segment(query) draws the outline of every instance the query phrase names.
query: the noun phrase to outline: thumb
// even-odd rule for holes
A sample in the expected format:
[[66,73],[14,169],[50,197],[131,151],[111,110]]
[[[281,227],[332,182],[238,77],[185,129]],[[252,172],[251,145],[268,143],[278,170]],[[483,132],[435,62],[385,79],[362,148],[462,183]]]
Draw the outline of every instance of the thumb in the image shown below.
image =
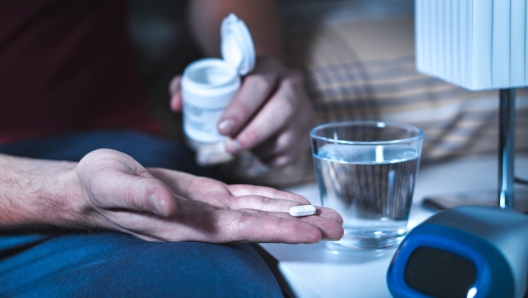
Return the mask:
[[182,99],[180,89],[181,75],[177,75],[179,76],[174,77],[170,83],[169,88],[169,92],[171,96],[170,107],[172,111],[181,111],[182,107]]
[[[95,200],[98,206],[105,209],[113,209],[120,208],[142,212],[151,212],[163,217],[169,217],[175,214],[177,210],[177,205],[175,196],[170,188],[162,182],[152,176],[147,171],[139,175],[135,175],[120,171],[106,174],[113,176],[109,179],[103,175],[99,179],[106,180],[101,183],[96,183],[95,187],[101,187],[106,188],[106,191],[102,190],[104,194]],[[92,191],[93,194],[101,193],[101,191]],[[111,185],[104,185],[111,181]]]

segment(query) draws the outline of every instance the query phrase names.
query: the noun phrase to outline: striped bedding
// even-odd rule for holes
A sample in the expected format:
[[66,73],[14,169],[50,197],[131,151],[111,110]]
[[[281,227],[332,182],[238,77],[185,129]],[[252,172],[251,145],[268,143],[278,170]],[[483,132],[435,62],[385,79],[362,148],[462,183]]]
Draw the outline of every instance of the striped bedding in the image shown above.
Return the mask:
[[[449,158],[498,152],[498,91],[471,92],[435,78],[419,74],[415,69],[414,42],[414,29],[412,6],[405,0],[385,1],[385,9],[373,9],[373,3],[378,1],[330,1],[335,9],[317,15],[317,1],[309,1],[311,9],[301,9],[302,15],[290,11],[285,21],[286,48],[291,64],[302,69],[306,77],[306,88],[313,102],[318,123],[351,120],[380,120],[402,122],[415,125],[423,129],[425,133],[422,164],[440,162]],[[282,187],[314,181],[312,159],[309,150],[293,164],[283,168],[247,174],[246,167],[256,161],[246,157],[218,169],[220,173],[224,173],[234,181],[260,184]],[[517,89],[515,152],[528,152],[528,89]],[[356,13],[346,14],[347,9]]]

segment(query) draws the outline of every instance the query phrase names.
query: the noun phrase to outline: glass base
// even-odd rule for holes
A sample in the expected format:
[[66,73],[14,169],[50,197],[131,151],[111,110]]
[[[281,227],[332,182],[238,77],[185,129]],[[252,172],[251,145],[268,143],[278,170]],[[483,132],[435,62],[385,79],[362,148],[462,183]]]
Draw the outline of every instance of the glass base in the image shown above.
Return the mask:
[[342,239],[338,241],[327,242],[327,247],[333,250],[346,249],[354,248],[355,249],[376,249],[392,247],[399,244],[403,239],[407,232],[405,229],[400,229],[393,231],[379,231],[365,230],[361,231],[355,230],[349,230],[345,229],[345,233]]

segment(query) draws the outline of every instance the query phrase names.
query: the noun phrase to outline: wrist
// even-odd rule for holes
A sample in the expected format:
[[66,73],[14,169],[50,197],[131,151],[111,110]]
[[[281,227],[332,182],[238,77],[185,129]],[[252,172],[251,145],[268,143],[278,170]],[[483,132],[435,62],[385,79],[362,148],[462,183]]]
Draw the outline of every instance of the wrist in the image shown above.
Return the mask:
[[62,227],[77,228],[93,228],[98,226],[94,222],[93,215],[94,211],[91,205],[87,203],[86,196],[88,195],[79,176],[78,169],[78,164],[76,163],[69,166],[65,166],[58,177],[58,184],[61,185],[61,192],[56,195],[58,202],[62,207],[63,212],[57,219],[57,225]]
[[4,230],[43,228],[47,226],[64,227],[79,227],[85,225],[86,208],[84,204],[82,188],[75,174],[76,163],[72,162],[41,160],[0,155],[0,170],[3,174],[0,178],[0,215],[0,227]]
[[60,161],[37,161],[40,171],[37,171],[34,181],[36,181],[40,190],[34,198],[40,202],[35,204],[39,209],[31,211],[39,214],[40,224],[47,226],[64,227],[73,228],[86,226],[86,218],[88,208],[85,203],[83,189],[76,173],[76,167],[77,163]]

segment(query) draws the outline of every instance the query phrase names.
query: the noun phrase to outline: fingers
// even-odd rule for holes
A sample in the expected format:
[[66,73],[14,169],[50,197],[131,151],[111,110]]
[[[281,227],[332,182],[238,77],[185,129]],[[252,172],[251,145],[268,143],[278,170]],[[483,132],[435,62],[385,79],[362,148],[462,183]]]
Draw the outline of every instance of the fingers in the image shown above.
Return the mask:
[[116,211],[108,216],[113,222],[120,223],[114,229],[129,233],[146,240],[155,241],[197,241],[218,243],[239,242],[269,242],[292,243],[316,243],[323,239],[323,233],[320,228],[311,223],[291,218],[276,216],[270,216],[265,213],[248,212],[229,210],[216,210],[193,200],[181,201],[181,209],[171,218],[158,218],[139,213]]
[[[334,215],[331,215],[332,218],[320,216],[316,216],[322,212],[334,211],[327,208],[317,207],[317,211],[316,215],[295,218],[293,219],[308,223],[315,226],[320,230],[321,234],[322,240],[326,239],[331,240],[338,240],[342,238],[344,231],[342,225],[342,218],[340,222],[333,220],[335,219]],[[258,210],[249,210],[243,210],[250,213],[263,214],[269,216],[271,216],[288,219],[292,219],[291,215],[287,213],[277,212],[266,212]],[[320,210],[322,209],[326,209],[326,211]]]
[[344,222],[342,216],[334,210],[330,208],[320,207],[316,207],[317,209],[315,216],[316,215],[321,217],[330,219],[336,222],[341,225],[343,225]]
[[257,212],[222,211],[218,222],[222,225],[223,229],[218,231],[220,239],[226,239],[230,242],[237,241],[263,242],[274,243],[288,243],[292,244],[303,243],[316,243],[323,239],[323,235],[320,228],[312,224],[299,220],[277,216],[270,216],[266,214],[261,214]]
[[[306,101],[301,105],[298,112],[293,117],[287,125],[286,128],[279,132],[277,136],[270,139],[255,147],[252,151],[259,157],[262,162],[275,167],[283,166],[298,158],[300,154],[301,154],[310,147],[310,141],[309,133],[315,123],[315,120],[313,116],[313,109],[311,104],[306,97]],[[303,94],[301,91],[299,94]]]
[[302,204],[311,204],[308,200],[302,196],[295,194],[291,192],[278,190],[274,188],[269,187],[257,186],[240,184],[238,185],[229,185],[227,186],[231,194],[236,197],[253,195],[257,196],[261,196],[270,198],[279,199],[289,200],[298,202]]
[[[254,212],[265,212],[283,216],[291,217],[288,210],[292,207],[307,204],[311,204],[307,199],[299,195],[290,192],[282,191],[267,187],[262,187],[246,185],[233,185],[228,186],[230,191],[234,196],[228,201],[228,208],[234,210],[254,210]],[[317,207],[316,216],[330,220],[341,226],[343,223],[343,219],[335,210],[323,207]]]
[[277,88],[271,97],[260,109],[257,115],[237,134],[235,139],[227,139],[226,144],[227,150],[232,153],[237,153],[243,150],[253,148],[259,144],[275,135],[295,119],[295,115],[304,118],[310,115],[300,115],[301,107],[309,103],[308,99],[305,97],[300,84],[301,80],[300,75],[293,75],[294,71],[289,74],[282,77]]
[[152,240],[177,241],[197,241],[218,243],[239,242],[271,242],[294,243],[315,243],[320,241],[322,236],[320,229],[313,225],[305,222],[253,213],[228,210],[217,210],[202,212],[204,210],[190,210],[170,220],[162,221],[151,218],[147,218],[139,214],[114,214],[114,220],[121,222],[125,222],[124,226],[128,231],[132,231],[137,235],[144,235],[143,239]]
[[288,212],[291,207],[299,206],[303,204],[296,201],[285,200],[283,199],[272,199],[267,197],[259,196],[242,196],[240,197],[232,197],[227,205],[229,209],[236,210],[245,209],[247,208],[265,211],[268,212]]
[[336,240],[341,238],[344,232],[341,224],[331,219],[319,216],[310,216],[299,218],[293,218],[289,214],[281,212],[267,212],[249,209],[245,210],[217,210],[206,204],[191,200],[183,200],[178,202],[181,207],[173,217],[167,218],[162,218],[126,211],[114,211],[108,216],[113,222],[120,223],[113,228],[129,233],[146,240],[155,241],[198,241],[218,243],[237,242],[266,242],[295,244],[300,243],[316,243],[322,240]]
[[[307,204],[311,204],[307,199],[299,195],[286,191],[282,191],[272,188],[247,185],[232,185],[227,187],[234,196],[228,200],[228,208],[235,210],[255,210],[255,212],[273,212],[289,216],[289,208]],[[344,223],[341,215],[331,208],[321,207],[317,207],[316,215],[319,217],[329,219],[341,225]]]
[[[233,205],[233,207],[240,206],[240,208],[231,208],[233,209],[237,209],[248,212],[260,213],[264,212],[273,216],[278,216],[291,218],[291,216],[288,209],[295,206],[301,206],[298,204],[292,204],[289,208],[280,210],[279,208],[268,208],[268,210],[262,209],[257,207],[257,208],[247,207],[252,205],[251,203],[247,203],[247,205],[242,204],[244,203],[239,203],[239,205]],[[325,218],[334,222],[340,225],[344,224],[341,216],[334,210],[329,208],[317,206],[316,209],[315,217]],[[298,218],[302,219],[314,216],[312,216]],[[286,205],[285,202],[282,206]],[[241,197],[241,201],[243,200]],[[257,205],[252,206],[254,207]]]
[[282,153],[287,152],[290,147],[302,147],[300,146],[291,146],[294,144],[300,145],[300,141],[303,137],[294,126],[299,126],[299,124],[294,121],[291,121],[287,128],[279,133],[277,136],[270,139],[264,142],[256,147],[252,150],[253,153],[260,157],[261,161],[265,162],[272,157],[276,156]]
[[232,135],[236,133],[249,122],[251,118],[266,100],[272,92],[279,78],[281,69],[281,65],[276,61],[270,57],[258,57],[256,68],[249,74],[245,78],[241,88],[233,100],[225,110],[219,121],[218,130],[225,135]]
[[174,111],[181,111],[182,109],[182,99],[180,90],[181,76],[180,74],[172,79],[169,85],[169,92],[171,97],[170,106],[171,110]]
[[258,156],[261,161],[271,166],[278,167],[283,166],[298,158],[300,154],[309,149],[310,143],[309,131],[312,127],[311,123],[305,123],[301,120],[293,119],[285,131],[281,132],[278,136],[266,141],[252,150],[254,154]]
[[187,173],[170,170],[162,168],[147,168],[148,172],[154,177],[158,179],[171,188],[172,192],[176,194],[185,197],[189,196],[187,192],[190,188],[190,185],[197,179],[206,180],[210,181],[211,179],[200,177],[195,176]]

